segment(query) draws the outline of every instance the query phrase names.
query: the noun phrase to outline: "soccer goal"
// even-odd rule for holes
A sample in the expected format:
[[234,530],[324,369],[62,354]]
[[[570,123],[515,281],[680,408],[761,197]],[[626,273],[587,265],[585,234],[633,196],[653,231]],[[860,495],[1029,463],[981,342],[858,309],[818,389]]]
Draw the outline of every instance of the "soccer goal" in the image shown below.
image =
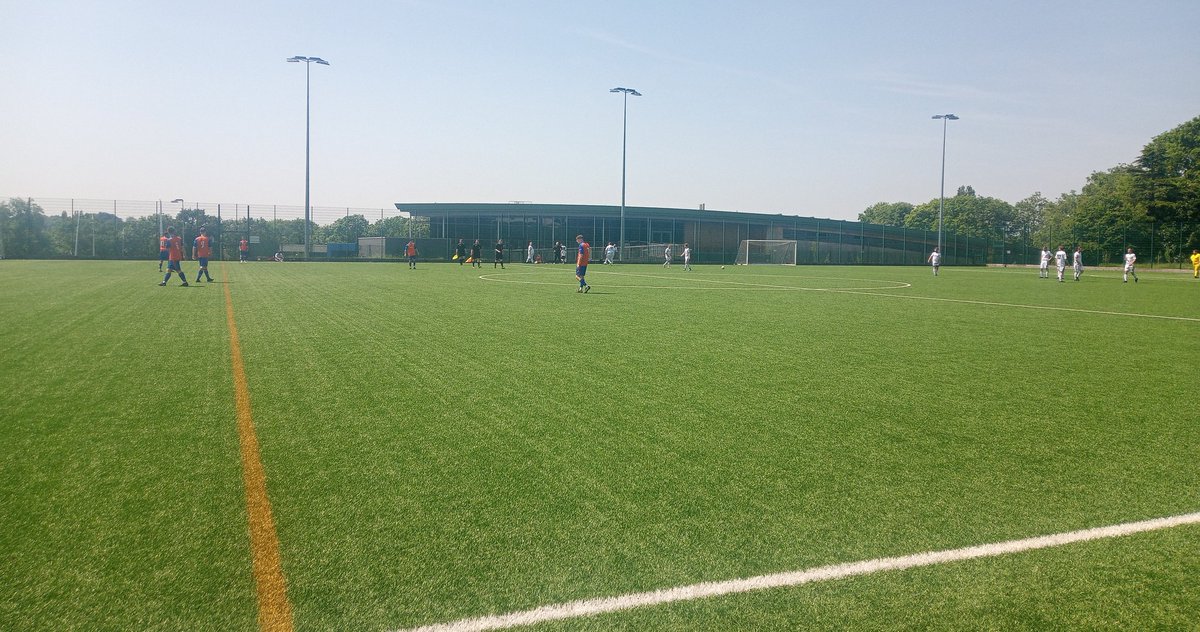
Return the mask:
[[797,259],[797,240],[741,240],[735,262],[739,265],[763,264],[796,265]]

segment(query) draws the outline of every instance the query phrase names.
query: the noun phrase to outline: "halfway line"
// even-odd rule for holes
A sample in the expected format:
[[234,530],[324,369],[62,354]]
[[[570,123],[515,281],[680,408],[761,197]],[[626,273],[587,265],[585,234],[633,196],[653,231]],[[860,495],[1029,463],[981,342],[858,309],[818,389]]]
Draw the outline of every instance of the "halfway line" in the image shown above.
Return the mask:
[[825,566],[804,570],[723,581],[702,583],[618,596],[574,601],[500,615],[487,616],[413,628],[406,632],[472,632],[514,627],[684,601],[791,586],[871,574],[883,571],[906,569],[995,556],[1164,529],[1183,525],[1200,523],[1200,512],[1188,514],[962,548]]
[[251,411],[250,399],[233,307],[226,266],[222,264],[222,275],[231,348],[232,364],[245,493],[246,497],[253,572],[258,602],[258,622],[260,630],[274,632],[291,632],[293,628],[292,608],[286,593],[286,583],[281,566],[278,540],[266,487],[266,479]]

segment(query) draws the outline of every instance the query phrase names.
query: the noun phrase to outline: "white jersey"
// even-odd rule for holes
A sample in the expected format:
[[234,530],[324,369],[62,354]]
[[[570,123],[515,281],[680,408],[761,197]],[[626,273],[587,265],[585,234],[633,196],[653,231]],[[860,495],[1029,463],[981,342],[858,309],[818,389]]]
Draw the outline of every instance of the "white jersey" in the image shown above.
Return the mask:
[[1128,253],[1124,255],[1125,261],[1125,269],[1129,270],[1133,268],[1136,261],[1136,255],[1133,253]]
[[685,261],[689,261],[691,256],[691,249],[686,247],[683,251],[682,256]]
[[930,254],[929,260],[932,266],[940,266],[941,253],[935,251]]
[[605,252],[606,257],[611,260],[615,253],[615,247],[611,245],[606,247]]
[[1076,251],[1073,256],[1073,267],[1078,269],[1082,269],[1082,254],[1080,251]]
[[1066,252],[1062,250],[1060,250],[1055,253],[1054,258],[1055,256],[1056,266],[1060,269],[1065,268],[1068,256]]
[[671,249],[669,246],[665,248],[664,252],[664,256],[666,260],[670,260],[672,255]]
[[1051,257],[1051,253],[1047,250],[1042,250],[1040,258],[1040,267],[1044,269],[1048,267],[1049,261]]

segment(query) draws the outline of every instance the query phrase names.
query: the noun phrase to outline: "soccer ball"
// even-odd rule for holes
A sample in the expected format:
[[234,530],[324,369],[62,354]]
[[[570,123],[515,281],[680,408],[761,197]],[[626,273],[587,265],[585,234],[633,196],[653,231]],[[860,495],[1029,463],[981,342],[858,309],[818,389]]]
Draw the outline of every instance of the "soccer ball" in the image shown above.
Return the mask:
[[721,267],[722,271],[723,269],[724,271],[725,267],[723,264]]

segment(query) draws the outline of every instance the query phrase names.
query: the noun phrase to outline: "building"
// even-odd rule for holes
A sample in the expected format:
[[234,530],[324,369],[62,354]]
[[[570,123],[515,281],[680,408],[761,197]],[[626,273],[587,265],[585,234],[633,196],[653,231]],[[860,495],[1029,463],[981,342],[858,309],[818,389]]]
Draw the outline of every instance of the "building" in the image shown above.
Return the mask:
[[[662,245],[673,244],[677,256],[683,243],[690,243],[695,263],[733,264],[742,240],[797,240],[797,264],[922,265],[937,242],[937,231],[907,229],[858,222],[783,215],[712,210],[645,207],[625,207],[625,248],[619,259],[626,262],[661,261]],[[397,209],[428,222],[430,238],[444,240],[446,260],[460,237],[469,244],[478,238],[490,257],[490,246],[502,238],[510,251],[508,261],[524,260],[524,250],[531,240],[547,262],[555,241],[568,246],[568,259],[576,236],[582,234],[593,245],[593,259],[601,258],[607,242],[620,243],[621,213],[620,206],[507,203],[395,203]],[[969,239],[944,232],[944,265],[978,265],[1003,259],[1004,244],[976,238]],[[423,258],[439,259],[441,252],[422,252]]]

